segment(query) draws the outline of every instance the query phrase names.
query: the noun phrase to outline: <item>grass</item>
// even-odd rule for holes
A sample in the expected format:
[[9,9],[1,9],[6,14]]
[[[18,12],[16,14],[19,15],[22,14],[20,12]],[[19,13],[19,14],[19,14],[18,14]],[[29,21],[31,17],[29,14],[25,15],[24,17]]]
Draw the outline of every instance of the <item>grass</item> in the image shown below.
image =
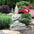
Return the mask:
[[9,24],[13,24],[13,21],[10,15],[6,14],[0,14],[0,29],[5,28],[7,28],[11,25]]

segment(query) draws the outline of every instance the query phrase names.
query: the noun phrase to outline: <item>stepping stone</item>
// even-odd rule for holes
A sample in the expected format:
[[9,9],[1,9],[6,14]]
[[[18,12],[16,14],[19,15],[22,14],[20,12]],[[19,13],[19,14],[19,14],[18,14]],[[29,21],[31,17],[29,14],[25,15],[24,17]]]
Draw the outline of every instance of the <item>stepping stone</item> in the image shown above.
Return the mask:
[[6,34],[1,30],[0,30],[0,34]]
[[1,30],[6,34],[20,34],[20,32],[19,31],[15,31],[7,30]]

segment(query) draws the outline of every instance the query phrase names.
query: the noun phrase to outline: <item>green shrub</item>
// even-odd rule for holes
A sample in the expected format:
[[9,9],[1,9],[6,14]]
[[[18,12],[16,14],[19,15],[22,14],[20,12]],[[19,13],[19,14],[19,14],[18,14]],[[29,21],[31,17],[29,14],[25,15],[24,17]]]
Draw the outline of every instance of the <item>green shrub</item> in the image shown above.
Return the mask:
[[21,2],[22,4],[24,6],[29,6],[31,4],[29,2],[25,1],[22,1],[18,2],[16,4],[18,7],[21,6]]
[[31,19],[31,14],[27,13],[25,13],[21,15],[21,19],[26,18]]
[[20,23],[24,23],[27,27],[29,25],[31,21],[30,22],[31,16],[31,14],[27,13],[23,13],[25,14],[21,14],[21,20],[19,20]]
[[21,23],[23,23],[27,26],[32,22],[28,19],[26,18],[24,18],[18,21]]
[[14,8],[16,4],[16,2],[19,2],[21,0],[8,0],[10,1],[6,0],[0,0],[0,6],[4,5],[8,5],[10,8]]
[[0,29],[5,28],[9,28],[10,24],[14,23],[13,22],[13,19],[12,21],[11,16],[3,14],[3,16],[1,13],[0,18]]
[[34,7],[34,3],[32,3],[33,8]]

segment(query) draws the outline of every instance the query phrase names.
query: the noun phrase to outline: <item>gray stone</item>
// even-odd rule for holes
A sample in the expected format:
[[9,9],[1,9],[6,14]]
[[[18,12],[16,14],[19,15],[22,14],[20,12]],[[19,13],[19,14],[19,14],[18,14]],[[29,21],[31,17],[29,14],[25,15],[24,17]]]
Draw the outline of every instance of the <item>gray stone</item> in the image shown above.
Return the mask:
[[4,32],[0,30],[0,34],[6,34]]
[[10,30],[17,30],[26,29],[26,28],[25,24],[19,23],[18,19],[17,21],[13,22],[15,23],[10,25]]

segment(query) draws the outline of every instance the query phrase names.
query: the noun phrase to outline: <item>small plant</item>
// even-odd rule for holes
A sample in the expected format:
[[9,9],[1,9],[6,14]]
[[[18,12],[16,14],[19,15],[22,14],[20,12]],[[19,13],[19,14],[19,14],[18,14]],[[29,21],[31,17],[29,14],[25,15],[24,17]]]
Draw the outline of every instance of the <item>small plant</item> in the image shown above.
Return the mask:
[[32,19],[31,14],[27,13],[25,13],[21,15],[21,19],[26,18],[31,19],[31,17]]
[[21,23],[23,23],[27,26],[32,22],[28,19],[26,18],[24,18],[18,21]]
[[30,20],[31,18],[31,14],[27,13],[23,13],[25,14],[21,14],[21,20],[19,20],[20,23],[24,23],[27,27],[31,22]]
[[1,8],[1,13],[7,13],[5,14],[10,13],[10,9],[9,6],[5,5],[4,4]]

